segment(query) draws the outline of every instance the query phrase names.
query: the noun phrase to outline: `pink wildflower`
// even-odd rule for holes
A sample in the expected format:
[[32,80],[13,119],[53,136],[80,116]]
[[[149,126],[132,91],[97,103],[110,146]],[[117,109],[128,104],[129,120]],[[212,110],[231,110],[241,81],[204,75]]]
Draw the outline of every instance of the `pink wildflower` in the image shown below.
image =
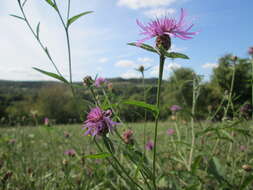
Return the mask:
[[126,144],[133,144],[133,131],[132,130],[128,130],[124,132],[123,135],[123,139]]
[[77,154],[76,153],[74,149],[71,149],[67,150],[63,153],[66,155],[71,156],[69,157],[73,157]]
[[192,36],[197,34],[197,32],[190,32],[191,28],[195,25],[189,24],[185,21],[186,13],[184,9],[181,9],[181,13],[180,17],[178,21],[174,18],[166,18],[168,17],[161,18],[157,18],[157,19],[150,22],[146,25],[143,25],[142,23],[137,20],[137,24],[139,25],[142,30],[141,35],[145,35],[146,37],[138,41],[136,44],[140,46],[143,42],[152,38],[157,37],[165,36],[174,37],[180,38],[184,40],[193,38],[192,37]]
[[147,150],[151,151],[153,149],[154,145],[153,141],[149,140],[146,144],[146,146],[145,146]]
[[108,82],[107,81],[105,78],[100,77],[96,79],[95,82],[95,86],[98,87],[99,87],[104,84]]
[[87,117],[87,119],[84,123],[84,129],[88,129],[87,130],[85,133],[85,135],[90,135],[94,136],[98,135],[102,136],[108,133],[113,131],[115,125],[119,124],[118,123],[111,120],[112,113],[111,110],[104,111],[98,107],[96,107],[91,110]]
[[175,132],[175,130],[171,128],[170,127],[167,131],[167,134],[170,136],[174,134]]
[[46,118],[44,118],[44,125],[48,126],[49,124],[49,120],[46,116]]
[[250,47],[248,51],[249,54],[253,56],[253,47]]

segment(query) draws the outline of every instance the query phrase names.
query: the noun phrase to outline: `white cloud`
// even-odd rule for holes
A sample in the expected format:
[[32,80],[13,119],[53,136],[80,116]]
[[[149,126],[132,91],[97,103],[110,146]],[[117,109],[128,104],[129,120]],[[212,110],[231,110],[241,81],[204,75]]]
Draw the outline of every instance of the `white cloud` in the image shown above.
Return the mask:
[[129,60],[121,60],[117,62],[116,61],[115,66],[120,67],[135,67],[136,65],[133,61]]
[[144,63],[153,63],[154,61],[154,60],[148,57],[140,57],[136,60],[139,62]]
[[127,71],[120,76],[123,78],[137,78],[141,76],[136,72],[137,71],[132,70],[129,70]]
[[[0,79],[11,80],[52,80],[52,78],[46,76],[32,69],[32,67],[37,67],[51,72],[55,72],[54,68],[45,54],[32,35],[25,23],[20,20],[14,18],[8,15],[11,14],[20,14],[16,1],[4,1],[3,4],[4,8],[0,15],[0,25],[5,27],[1,27],[0,44],[0,55],[1,59],[0,70],[1,70]],[[58,20],[49,6],[44,7],[40,4],[41,2],[30,1],[26,5],[27,16],[31,21],[31,25],[36,29],[37,21],[41,21],[40,30],[40,34],[41,40],[48,48],[52,57],[62,73],[68,79],[68,66],[67,51],[64,31]],[[74,63],[72,68],[74,80],[79,81],[86,75],[95,74],[94,66],[92,58],[104,54],[106,50],[100,48],[100,43],[95,44],[93,38],[97,38],[105,40],[104,36],[109,36],[110,31],[107,29],[90,28],[77,25],[73,26],[71,30],[72,62]]]
[[175,9],[169,8],[165,9],[167,8],[154,8],[156,9],[152,9],[144,12],[145,15],[150,18],[158,18],[160,17],[174,14],[176,11]]
[[219,67],[218,66],[218,64],[216,63],[207,63],[205,64],[204,65],[203,63],[202,68],[207,69],[211,69]]
[[[167,63],[165,63],[163,75],[165,76],[168,72],[170,72],[174,69],[182,68],[180,67],[182,66],[178,64],[173,62],[174,63],[165,64]],[[158,77],[159,71],[159,66],[155,66],[155,68],[154,66],[150,72],[150,75],[154,77]]]
[[98,62],[100,63],[104,63],[108,62],[109,59],[105,57],[103,57],[99,59]]
[[182,52],[186,50],[188,48],[184,47],[178,47],[173,44],[172,45],[170,51],[177,52]]
[[128,8],[134,9],[150,7],[154,7],[163,6],[167,5],[168,6],[176,2],[178,0],[119,0],[118,3],[118,5],[123,6],[130,7]]

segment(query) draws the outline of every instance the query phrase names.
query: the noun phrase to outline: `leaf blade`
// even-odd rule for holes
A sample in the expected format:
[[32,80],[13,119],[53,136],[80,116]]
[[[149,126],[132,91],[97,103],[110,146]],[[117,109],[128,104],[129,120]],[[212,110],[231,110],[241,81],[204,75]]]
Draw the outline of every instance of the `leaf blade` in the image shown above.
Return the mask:
[[142,48],[143,49],[154,53],[158,53],[156,49],[151,46],[147,44],[144,44],[144,43],[139,46],[135,45],[137,44],[133,42],[132,43],[128,43],[128,45]]
[[82,13],[81,13],[70,18],[67,22],[67,27],[68,27],[74,22],[81,17],[88,14],[93,13],[93,11],[87,11]]
[[33,67],[33,69],[41,73],[51,77],[59,80],[67,84],[69,83],[65,78],[54,73],[42,70],[35,67]]

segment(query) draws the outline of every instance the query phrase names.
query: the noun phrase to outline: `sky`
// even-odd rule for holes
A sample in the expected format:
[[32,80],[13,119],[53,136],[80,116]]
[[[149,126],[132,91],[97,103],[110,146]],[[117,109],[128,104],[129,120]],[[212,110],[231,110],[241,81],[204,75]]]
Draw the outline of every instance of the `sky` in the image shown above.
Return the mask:
[[[217,62],[220,57],[228,53],[243,57],[248,57],[247,51],[249,46],[253,46],[253,39],[252,35],[253,27],[252,21],[253,15],[253,0],[247,0],[127,0],[72,0],[70,14],[73,16],[85,11],[94,11],[94,13],[84,16],[70,26],[70,34],[73,68],[73,81],[80,81],[87,75],[104,77],[109,78],[118,77],[129,78],[141,76],[135,69],[142,65],[152,68],[145,72],[146,77],[157,77],[159,56],[138,48],[126,45],[130,42],[135,42],[144,37],[139,35],[140,29],[136,23],[136,19],[146,23],[157,17],[165,16],[178,18],[181,8],[187,9],[187,21],[194,23],[193,31],[200,32],[190,40],[172,39],[172,50],[183,53],[189,56],[191,60],[166,60],[164,78],[168,78],[173,69],[183,67],[191,68],[199,74],[204,76],[207,81],[210,76],[213,68],[217,67]],[[35,67],[52,72],[56,72],[54,68],[24,22],[9,15],[12,14],[21,15],[19,8],[16,0],[2,0],[0,4],[0,61],[0,79],[21,81],[44,80],[52,79],[35,71],[31,67]],[[44,1],[36,1],[28,0],[25,6],[25,11],[32,26],[35,30],[38,22],[40,22],[40,35],[42,43],[46,45],[56,64],[65,77],[69,78],[66,37],[58,16],[52,8]],[[67,0],[58,0],[59,7],[65,18]],[[150,40],[145,43],[154,46],[154,40]]]

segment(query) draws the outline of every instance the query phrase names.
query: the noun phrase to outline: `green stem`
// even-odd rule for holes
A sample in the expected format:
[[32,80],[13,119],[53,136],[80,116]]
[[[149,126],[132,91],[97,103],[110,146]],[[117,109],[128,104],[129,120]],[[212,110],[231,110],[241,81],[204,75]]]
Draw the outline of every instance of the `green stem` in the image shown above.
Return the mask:
[[[146,124],[147,116],[147,112],[148,111],[144,110],[144,119],[143,134],[143,144],[144,158],[146,154],[146,147],[145,149],[146,141]],[[143,93],[144,102],[146,102],[146,98],[145,87],[145,81],[144,70],[142,73],[141,71],[142,77]]]
[[[132,183],[136,185],[136,187],[137,187],[143,190],[143,188],[137,183],[132,179],[126,170],[114,155],[114,154],[109,148],[108,149],[106,145],[106,147],[107,149],[110,153],[113,159],[117,164],[123,172]],[[108,137],[104,137],[102,138],[106,138]]]
[[[57,5],[56,0],[53,0],[55,5],[57,6],[56,11],[58,15],[65,30],[65,32],[67,44],[68,57],[69,69],[70,84],[73,95],[74,93],[75,95],[74,90],[72,84],[73,83],[72,78],[72,64],[71,51],[70,40],[68,26],[64,21],[62,16],[59,10]],[[68,0],[67,17],[67,23],[69,18],[70,12],[70,0]]]
[[18,1],[19,6],[22,13],[24,19],[28,27],[32,33],[33,35],[34,36],[41,47],[46,54],[49,59],[53,65],[57,73],[62,77],[63,77],[59,70],[54,61],[50,55],[47,48],[45,47],[47,46],[44,46],[35,32],[31,26],[28,20],[27,19],[26,15],[24,11],[20,1]]
[[[157,189],[156,184],[156,161],[157,143],[157,135],[158,127],[159,117],[160,113],[158,112],[155,119],[155,127],[154,144],[153,162],[153,183],[155,190]],[[159,111],[160,103],[161,88],[162,82],[163,72],[165,59],[164,55],[160,55],[159,73],[158,86],[156,100],[156,105]]]
[[[118,167],[113,164],[109,158],[106,158],[106,159],[115,170],[120,176],[121,178],[129,182],[131,182],[129,180],[124,177],[121,173],[121,172]],[[95,138],[94,137],[94,141],[96,145],[100,152],[103,152],[102,148],[100,146],[97,142]]]
[[[251,73],[252,71],[251,76],[251,80],[252,94],[252,100],[251,105],[253,105],[253,56],[252,54],[251,65]],[[252,113],[252,120],[253,118],[253,111]]]

